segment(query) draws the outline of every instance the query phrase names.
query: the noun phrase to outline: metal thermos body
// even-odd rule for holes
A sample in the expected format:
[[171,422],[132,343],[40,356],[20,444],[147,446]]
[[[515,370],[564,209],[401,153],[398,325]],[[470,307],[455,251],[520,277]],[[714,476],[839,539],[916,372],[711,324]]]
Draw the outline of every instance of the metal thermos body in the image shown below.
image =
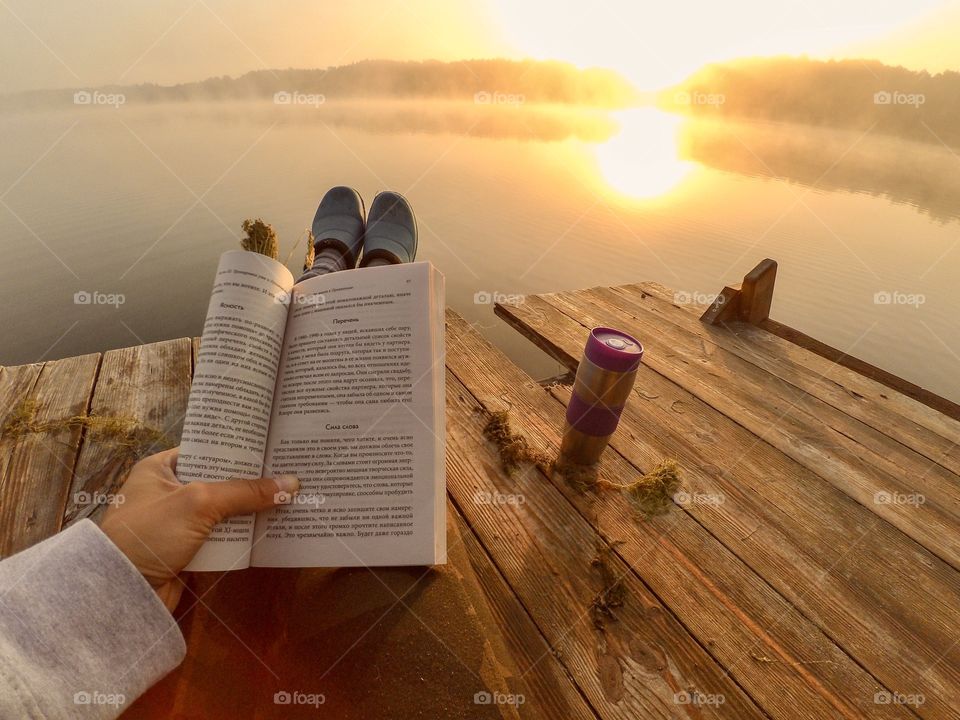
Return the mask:
[[558,464],[589,466],[598,462],[618,424],[623,409],[632,389],[643,352],[643,347],[636,339],[623,332],[605,327],[597,327],[592,330],[585,347],[577,372],[570,401],[567,408],[565,426]]

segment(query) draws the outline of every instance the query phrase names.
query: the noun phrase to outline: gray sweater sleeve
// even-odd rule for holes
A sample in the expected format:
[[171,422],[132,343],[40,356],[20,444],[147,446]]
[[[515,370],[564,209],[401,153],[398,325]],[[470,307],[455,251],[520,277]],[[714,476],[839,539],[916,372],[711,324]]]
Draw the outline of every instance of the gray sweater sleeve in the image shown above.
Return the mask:
[[50,720],[116,717],[143,692],[182,661],[186,646],[175,621],[143,577],[92,521],[85,520],[43,542],[0,562],[0,718],[22,718]]

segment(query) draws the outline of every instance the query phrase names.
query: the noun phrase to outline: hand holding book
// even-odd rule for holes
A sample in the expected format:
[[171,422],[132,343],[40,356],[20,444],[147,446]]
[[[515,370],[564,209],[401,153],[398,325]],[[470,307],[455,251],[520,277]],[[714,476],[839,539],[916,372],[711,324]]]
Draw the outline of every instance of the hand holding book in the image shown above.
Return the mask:
[[295,474],[301,479],[300,493],[282,507],[254,516],[235,518],[217,527],[188,570],[221,570],[249,566],[334,566],[428,564],[445,562],[443,424],[443,278],[426,262],[355,269],[312,278],[297,284],[282,264],[252,252],[225,252],[219,265],[202,338],[184,428],[177,473],[181,480],[214,482],[232,477]]

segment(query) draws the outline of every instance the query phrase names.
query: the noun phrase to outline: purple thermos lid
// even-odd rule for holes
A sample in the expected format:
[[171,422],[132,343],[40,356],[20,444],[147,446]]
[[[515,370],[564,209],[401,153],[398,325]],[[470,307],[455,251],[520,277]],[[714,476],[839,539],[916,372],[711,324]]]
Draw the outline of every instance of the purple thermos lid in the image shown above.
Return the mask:
[[585,355],[592,363],[605,370],[615,372],[629,372],[634,370],[639,366],[643,353],[643,348],[640,342],[631,336],[621,331],[606,327],[597,327],[592,330],[585,347]]

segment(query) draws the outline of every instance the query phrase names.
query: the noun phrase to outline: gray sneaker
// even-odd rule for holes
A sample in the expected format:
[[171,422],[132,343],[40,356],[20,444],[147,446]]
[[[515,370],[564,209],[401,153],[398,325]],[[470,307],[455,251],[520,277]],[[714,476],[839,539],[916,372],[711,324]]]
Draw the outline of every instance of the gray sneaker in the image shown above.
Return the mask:
[[361,267],[375,259],[381,258],[393,263],[413,262],[416,255],[418,239],[417,227],[414,212],[406,199],[398,193],[390,191],[380,192],[374,199],[368,214]]
[[355,267],[363,244],[365,226],[363,201],[359,193],[351,187],[338,186],[330,189],[323,197],[316,212],[312,226],[315,252],[319,253],[324,248],[333,247],[343,251],[348,269]]

